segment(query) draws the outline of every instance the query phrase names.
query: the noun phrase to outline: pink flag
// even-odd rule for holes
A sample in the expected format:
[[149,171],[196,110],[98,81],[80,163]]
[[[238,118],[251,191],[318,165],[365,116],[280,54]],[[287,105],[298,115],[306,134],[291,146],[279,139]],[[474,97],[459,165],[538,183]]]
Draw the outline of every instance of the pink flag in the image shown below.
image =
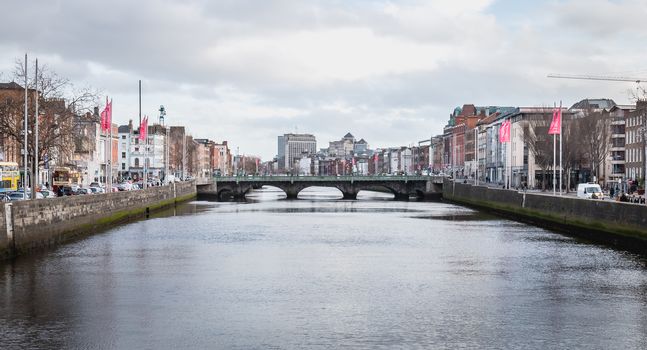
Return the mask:
[[147,139],[148,133],[148,116],[145,117],[144,126],[144,138]]
[[105,128],[107,116],[106,110],[105,109],[100,113],[101,119],[101,131],[105,131]]
[[139,138],[143,141],[146,140],[147,136],[148,122],[148,118],[149,117],[145,116],[141,123],[139,132],[140,132]]
[[110,101],[107,105],[107,111],[106,126],[106,130],[110,130],[112,126],[112,100],[110,100]]
[[140,121],[139,131],[139,135],[138,138],[140,141],[144,140],[144,133],[143,128],[145,117],[144,119]]
[[499,132],[499,140],[501,143],[510,142],[510,132],[511,124],[510,120],[506,120],[501,124]]
[[549,129],[548,134],[560,134],[561,132],[561,120],[562,114],[561,109],[554,109],[553,112],[553,118]]
[[105,132],[106,131],[108,130],[108,126],[109,110],[110,106],[108,102],[108,98],[106,96],[106,105],[104,109],[101,113],[101,130]]

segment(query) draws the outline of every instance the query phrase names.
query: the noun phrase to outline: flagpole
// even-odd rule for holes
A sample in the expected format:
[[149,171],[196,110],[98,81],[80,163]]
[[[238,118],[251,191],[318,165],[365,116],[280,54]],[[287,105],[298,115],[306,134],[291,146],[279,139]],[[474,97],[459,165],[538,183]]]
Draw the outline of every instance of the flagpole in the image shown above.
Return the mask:
[[[148,188],[148,137],[147,132],[148,134],[148,125],[142,125],[144,126],[144,130],[139,130],[140,133],[144,132],[144,177],[143,175],[144,188]],[[149,117],[144,117],[144,124],[148,124],[145,120]]]
[[506,142],[509,142],[507,134],[507,120],[504,120],[500,129],[500,133],[502,136],[500,135],[500,140],[502,144],[503,147],[505,147],[504,165],[503,169],[504,177],[504,188],[506,188],[507,190],[508,184],[508,177],[509,179],[508,167],[509,163],[508,158],[509,150],[508,146]]
[[511,126],[511,118],[509,118],[508,121],[507,135],[508,139],[508,157],[509,161],[508,166],[509,170],[508,175],[508,180],[507,189],[510,189],[512,182],[512,147]]
[[[509,156],[508,154],[509,163],[508,172],[509,170],[508,177],[508,189],[512,188],[511,187],[513,178],[512,177],[512,150],[513,152],[512,145],[512,139],[510,134],[510,140],[508,143],[508,148]],[[510,127],[511,129],[511,125],[510,123]],[[511,131],[510,129],[510,133],[511,135]]]
[[563,119],[562,110],[562,102],[560,99],[559,115],[560,121],[559,119],[560,125],[560,177],[559,181],[560,191],[560,195],[562,195],[563,179],[563,170],[562,157],[563,153],[562,142]]
[[34,148],[34,178],[32,181],[34,185],[32,191],[32,199],[36,199],[36,188],[38,184],[39,174],[39,149],[38,145],[39,135],[39,129],[38,112],[39,108],[38,89],[38,58],[35,61],[35,94],[36,98],[35,107],[35,125]]
[[104,120],[102,126],[102,131],[104,138],[104,179],[107,191],[112,193],[112,188],[109,183],[108,174],[108,139],[106,126],[107,118],[108,97],[106,95],[106,107],[104,110],[105,115],[104,116]]
[[474,132],[474,146],[475,158],[474,156],[475,164],[475,177],[474,184],[478,186],[478,173],[479,169],[478,158],[478,140],[477,135],[478,135],[477,131],[477,127],[475,125]]
[[28,85],[28,62],[27,64],[28,58],[27,54],[25,54],[25,83],[24,90],[25,88],[24,121],[24,153],[23,157],[24,163],[23,189],[23,199],[27,200],[27,188],[28,158]]
[[[556,136],[553,132],[553,157],[553,195],[556,195],[556,149]],[[556,104],[554,107],[556,108]]]
[[110,153],[109,164],[110,184],[110,188],[112,188],[113,180],[112,176],[113,174],[112,169],[113,171],[112,164],[113,157],[112,138],[112,104],[111,102],[110,109],[110,113],[109,111],[110,118],[108,128],[109,126],[109,145]]

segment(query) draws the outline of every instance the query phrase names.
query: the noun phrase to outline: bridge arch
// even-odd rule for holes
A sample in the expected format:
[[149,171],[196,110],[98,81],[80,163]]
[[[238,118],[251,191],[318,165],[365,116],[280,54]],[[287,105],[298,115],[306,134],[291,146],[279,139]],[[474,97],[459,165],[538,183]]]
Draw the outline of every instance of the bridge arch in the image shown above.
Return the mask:
[[394,194],[396,199],[407,199],[412,195],[420,197],[428,197],[436,193],[442,185],[437,177],[419,176],[313,176],[309,177],[287,176],[255,176],[253,177],[216,177],[211,182],[203,184],[197,191],[206,194],[217,194],[219,198],[230,197],[243,198],[252,189],[264,186],[272,186],[283,191],[288,199],[296,199],[301,191],[309,187],[326,187],[335,188],[341,192],[344,199],[356,199],[359,192],[363,190],[376,190],[380,192]]
[[322,196],[317,196],[324,198],[333,198],[338,199],[343,198],[343,191],[336,186],[324,186],[314,185],[312,186],[304,187],[297,194],[298,198],[311,197],[315,196],[309,196],[309,190],[314,189],[319,189],[324,188],[330,190],[329,192]]
[[[397,192],[391,188],[384,186],[369,186],[371,187],[361,188],[358,192],[358,197],[363,197],[368,196],[375,197],[375,193],[381,194],[380,198],[387,199],[393,199],[397,197]],[[373,195],[370,194],[373,193]]]

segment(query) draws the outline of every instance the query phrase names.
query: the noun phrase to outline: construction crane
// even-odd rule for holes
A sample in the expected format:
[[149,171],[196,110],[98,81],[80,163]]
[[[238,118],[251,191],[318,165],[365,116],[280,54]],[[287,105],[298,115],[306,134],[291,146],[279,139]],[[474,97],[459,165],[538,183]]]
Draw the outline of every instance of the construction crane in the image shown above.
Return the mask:
[[590,80],[613,81],[636,82],[634,83],[639,84],[642,82],[647,81],[647,78],[624,77],[614,76],[607,76],[585,75],[581,75],[559,74],[550,74],[546,77],[551,78],[569,79]]

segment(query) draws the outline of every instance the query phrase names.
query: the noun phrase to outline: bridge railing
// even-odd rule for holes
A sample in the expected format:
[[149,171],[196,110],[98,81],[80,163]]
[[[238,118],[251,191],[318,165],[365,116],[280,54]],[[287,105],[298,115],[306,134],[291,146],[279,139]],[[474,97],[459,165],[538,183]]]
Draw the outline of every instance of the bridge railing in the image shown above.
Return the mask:
[[383,175],[369,176],[314,176],[296,176],[274,175],[262,175],[258,176],[254,175],[249,175],[247,176],[214,176],[212,179],[217,182],[225,181],[246,182],[273,182],[296,181],[318,182],[343,181],[418,181],[422,180],[426,181],[431,180],[442,180],[443,176],[411,175],[399,175],[387,176]]

